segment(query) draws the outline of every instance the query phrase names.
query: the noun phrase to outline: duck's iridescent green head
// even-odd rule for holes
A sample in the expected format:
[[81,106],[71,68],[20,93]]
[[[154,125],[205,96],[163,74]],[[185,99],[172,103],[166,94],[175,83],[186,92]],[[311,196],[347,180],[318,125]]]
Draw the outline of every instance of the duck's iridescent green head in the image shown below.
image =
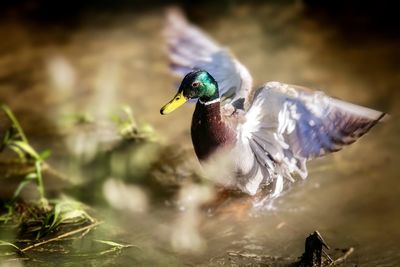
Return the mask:
[[217,83],[213,77],[206,71],[202,70],[198,70],[189,73],[185,76],[179,88],[178,92],[175,96],[171,101],[161,108],[160,113],[164,115],[169,113],[173,111],[182,105],[190,99],[198,98],[204,102],[210,101],[218,98],[219,96]]

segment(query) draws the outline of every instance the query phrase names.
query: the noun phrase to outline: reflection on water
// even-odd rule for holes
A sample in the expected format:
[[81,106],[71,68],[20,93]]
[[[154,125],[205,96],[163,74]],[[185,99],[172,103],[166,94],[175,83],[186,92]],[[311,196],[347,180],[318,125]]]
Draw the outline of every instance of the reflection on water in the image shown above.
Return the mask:
[[[171,199],[158,195],[154,180],[171,188],[178,178],[190,176],[190,171],[174,170],[173,163],[180,166],[194,161],[189,132],[193,106],[188,105],[168,118],[159,116],[159,107],[171,97],[174,81],[168,72],[160,31],[162,24],[162,9],[116,16],[83,17],[79,27],[73,29],[52,27],[45,31],[37,25],[29,25],[11,20],[3,22],[0,26],[0,81],[0,100],[10,105],[37,146],[54,150],[53,164],[65,171],[79,176],[80,189],[70,188],[72,194],[92,205],[112,230],[105,228],[119,240],[139,246],[141,250],[127,249],[115,260],[118,264],[127,265],[139,264],[149,266],[212,265],[235,264],[234,252],[294,259],[302,253],[304,238],[314,230],[319,230],[332,248],[355,247],[355,254],[346,262],[367,266],[392,266],[400,261],[399,229],[400,217],[397,206],[400,192],[400,181],[398,177],[400,114],[398,85],[400,81],[397,65],[399,41],[394,39],[373,38],[367,34],[354,37],[345,28],[335,27],[332,21],[323,20],[305,12],[300,4],[268,5],[233,5],[219,17],[213,17],[202,14],[197,22],[222,43],[228,45],[253,74],[257,83],[274,80],[322,89],[331,95],[353,102],[391,113],[391,119],[345,150],[311,163],[309,179],[295,185],[282,197],[269,204],[267,208],[245,209],[240,200],[229,203],[217,214],[201,211],[197,207],[211,197],[210,187],[196,187],[188,183],[178,197]],[[94,135],[72,135],[74,145],[80,142],[82,146],[71,152],[71,139],[65,140],[64,122],[72,114],[90,113],[96,121],[107,119],[122,103],[131,106],[136,117],[153,125],[163,140],[162,145],[151,145],[145,149],[139,144],[124,146],[77,171],[79,164],[67,154],[74,152],[84,153],[96,141]],[[169,152],[171,143],[173,151],[189,149],[188,155],[181,159]],[[139,169],[137,162],[147,162],[143,168]],[[172,173],[168,179],[159,173]],[[77,259],[65,259],[61,262],[73,262]],[[169,163],[159,167],[160,160]]]

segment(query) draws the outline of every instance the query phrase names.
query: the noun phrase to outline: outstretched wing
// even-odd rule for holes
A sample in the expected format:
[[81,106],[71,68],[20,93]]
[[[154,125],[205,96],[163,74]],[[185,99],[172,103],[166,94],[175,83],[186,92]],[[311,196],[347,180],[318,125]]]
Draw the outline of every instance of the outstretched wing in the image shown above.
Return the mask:
[[[256,92],[252,103],[246,115],[246,121],[238,127],[239,135],[239,142],[246,144],[252,149],[246,156],[253,159],[252,164],[248,164],[242,172],[246,173],[257,164],[261,170],[272,164],[275,172],[264,178],[271,182],[277,179],[291,178],[290,173],[297,172],[303,179],[308,175],[305,164],[307,160],[340,150],[344,146],[352,143],[367,132],[379,121],[385,117],[385,113],[374,110],[332,98],[320,92],[315,92],[296,86],[275,82],[269,82]],[[260,177],[253,177],[253,183],[249,188],[257,191],[260,182],[255,189],[254,179],[261,182]],[[278,186],[281,191],[282,181],[278,181]],[[247,183],[242,185],[246,187]]]
[[252,78],[246,68],[227,51],[194,25],[191,25],[179,11],[180,10],[172,9],[167,12],[167,19],[164,34],[167,44],[172,71],[183,78],[189,72],[196,69],[203,69],[210,73],[218,83],[221,97],[231,99],[246,98],[250,91],[252,86]]

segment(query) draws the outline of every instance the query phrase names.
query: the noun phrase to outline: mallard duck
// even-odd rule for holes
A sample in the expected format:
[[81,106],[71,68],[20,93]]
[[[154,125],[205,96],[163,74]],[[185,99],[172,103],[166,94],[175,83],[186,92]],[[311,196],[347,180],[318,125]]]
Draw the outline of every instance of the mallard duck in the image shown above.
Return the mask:
[[192,120],[191,133],[194,150],[200,162],[210,161],[218,153],[230,158],[232,174],[231,184],[248,194],[254,195],[265,185],[272,185],[272,196],[278,196],[283,189],[284,181],[294,181],[292,174],[297,174],[304,179],[307,175],[306,161],[337,151],[354,142],[385,117],[385,113],[339,100],[328,96],[322,92],[318,92],[299,86],[276,82],[268,82],[258,88],[252,89],[252,78],[249,72],[229,51],[218,44],[198,28],[190,23],[177,11],[168,12],[165,34],[172,70],[183,78],[176,95],[171,101],[161,108],[161,114],[168,114],[191,99],[197,101]]

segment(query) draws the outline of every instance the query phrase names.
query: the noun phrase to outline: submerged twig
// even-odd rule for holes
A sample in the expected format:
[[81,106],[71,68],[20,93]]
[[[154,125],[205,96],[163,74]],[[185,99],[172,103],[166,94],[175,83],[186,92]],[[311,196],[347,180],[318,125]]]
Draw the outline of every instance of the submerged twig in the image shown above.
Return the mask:
[[344,261],[354,252],[354,248],[352,247],[350,247],[345,253],[344,255],[335,260],[331,262],[330,266],[334,266],[335,265],[343,262]]
[[137,246],[129,244],[123,244],[117,243],[113,241],[101,240],[93,240],[96,242],[108,245],[112,248],[100,252],[100,255],[104,255],[105,254],[114,252],[119,251],[125,248],[128,248],[133,247],[138,249],[141,250],[141,248]]
[[77,229],[71,231],[49,239],[42,241],[21,249],[21,252],[25,252],[31,249],[36,248],[43,245],[53,242],[58,241],[65,238],[70,236],[81,232],[86,230],[91,229],[101,224],[103,222],[96,222],[94,223],[81,228]]

